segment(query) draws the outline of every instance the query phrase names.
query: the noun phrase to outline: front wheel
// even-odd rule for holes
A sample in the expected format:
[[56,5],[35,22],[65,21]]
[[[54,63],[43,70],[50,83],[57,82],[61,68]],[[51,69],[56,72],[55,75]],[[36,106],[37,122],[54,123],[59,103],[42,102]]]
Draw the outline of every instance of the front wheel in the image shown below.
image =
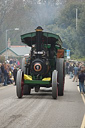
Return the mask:
[[57,99],[58,93],[58,84],[57,83],[58,73],[55,69],[52,74],[52,97],[55,99]]
[[21,70],[20,68],[17,73],[16,86],[16,91],[18,98],[22,98],[23,94],[23,90],[24,82],[24,75]]
[[25,73],[25,58],[23,58],[22,61],[21,68],[24,73]]

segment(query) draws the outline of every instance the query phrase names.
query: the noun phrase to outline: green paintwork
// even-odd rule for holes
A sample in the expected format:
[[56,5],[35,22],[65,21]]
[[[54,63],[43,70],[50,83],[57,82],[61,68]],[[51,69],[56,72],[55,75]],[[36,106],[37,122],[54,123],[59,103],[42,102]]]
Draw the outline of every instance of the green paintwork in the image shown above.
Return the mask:
[[54,33],[43,32],[43,36],[44,36],[48,38],[50,37],[51,38],[56,38],[54,39],[59,40],[55,43],[62,45],[62,41],[59,36],[60,35],[52,34]]
[[46,84],[47,86],[47,84],[51,84],[51,81],[47,81],[37,80],[24,80],[24,84],[38,84],[42,85]]
[[23,35],[21,35],[21,39],[23,40],[24,38],[31,37],[31,38],[35,36],[36,36],[36,32],[31,32],[33,33],[27,33]]
[[45,46],[44,44],[45,48],[51,48],[51,44],[45,44]]
[[[56,44],[61,46],[62,45],[62,41],[60,37],[58,37],[60,36],[52,33],[44,32],[42,32],[43,36],[42,37],[44,40],[44,44],[48,44],[46,43],[50,44],[53,43],[51,44]],[[21,35],[21,39],[23,43],[27,44],[28,46],[32,46],[31,45],[36,43],[36,32],[32,32],[30,33],[26,33],[28,34]]]

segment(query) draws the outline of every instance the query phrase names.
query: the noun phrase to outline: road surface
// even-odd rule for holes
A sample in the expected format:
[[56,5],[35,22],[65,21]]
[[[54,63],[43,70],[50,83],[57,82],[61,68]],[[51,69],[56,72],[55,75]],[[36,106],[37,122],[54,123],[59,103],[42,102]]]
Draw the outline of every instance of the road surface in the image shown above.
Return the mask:
[[85,98],[84,96],[80,94],[77,88],[77,82],[73,82],[71,81],[73,80],[68,78],[70,77],[66,76],[66,79],[64,96],[58,96],[58,99],[56,100],[52,99],[52,95],[51,88],[49,89],[43,88],[39,91],[41,92],[35,93],[33,89],[32,92],[32,94],[28,96],[23,96],[23,98],[22,99],[18,99],[16,95],[16,86],[12,85],[7,86],[3,87],[0,87],[0,128],[85,128]]

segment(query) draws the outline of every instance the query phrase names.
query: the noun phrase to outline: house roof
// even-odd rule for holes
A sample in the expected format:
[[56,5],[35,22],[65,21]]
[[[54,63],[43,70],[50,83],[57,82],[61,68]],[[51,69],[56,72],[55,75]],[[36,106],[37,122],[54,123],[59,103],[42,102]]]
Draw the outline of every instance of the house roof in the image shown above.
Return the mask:
[[[18,56],[22,56],[26,54],[29,54],[31,48],[27,46],[12,46],[8,48],[7,49],[11,51]],[[4,49],[4,50],[0,52],[0,55],[6,51],[6,49]]]
[[10,47],[9,49],[15,53],[19,56],[21,56],[29,53],[30,51],[30,47],[26,46],[20,46],[16,47]]

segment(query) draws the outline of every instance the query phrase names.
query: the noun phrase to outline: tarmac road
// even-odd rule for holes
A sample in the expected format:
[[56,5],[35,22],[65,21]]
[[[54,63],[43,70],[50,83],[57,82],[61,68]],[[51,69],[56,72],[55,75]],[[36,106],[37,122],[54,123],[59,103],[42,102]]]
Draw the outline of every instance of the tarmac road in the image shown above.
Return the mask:
[[0,128],[85,128],[85,97],[81,95],[78,91],[77,86],[78,83],[76,82],[72,82],[72,81],[67,75],[66,80],[65,87],[65,91],[64,96],[59,97],[59,95],[57,100],[52,99],[52,95],[51,88],[49,89],[43,88],[39,91],[41,92],[35,93],[33,89],[32,92],[32,94],[28,96],[23,96],[23,98],[22,99],[18,99],[16,95],[16,87],[12,85],[11,85],[4,87],[0,87]]

